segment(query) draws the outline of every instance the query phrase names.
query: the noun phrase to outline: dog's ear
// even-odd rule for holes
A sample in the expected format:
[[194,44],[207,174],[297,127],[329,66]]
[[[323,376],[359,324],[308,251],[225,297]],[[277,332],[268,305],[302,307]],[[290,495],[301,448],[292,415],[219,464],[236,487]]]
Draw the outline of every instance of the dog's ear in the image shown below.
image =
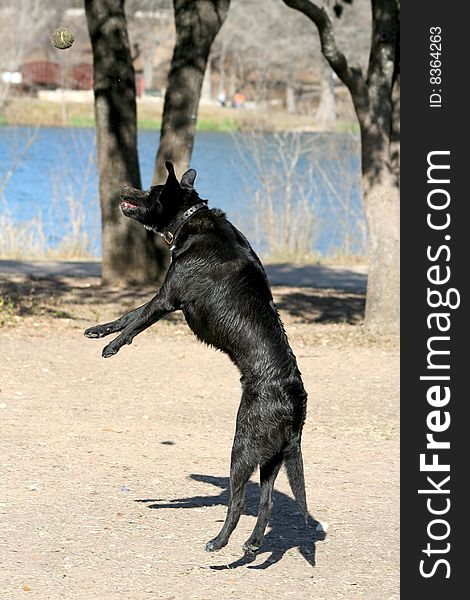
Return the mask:
[[177,186],[178,188],[180,185],[176,176],[173,163],[170,161],[165,161],[165,165],[168,172],[168,175],[167,180],[165,185]]
[[185,188],[190,189],[194,189],[194,182],[197,175],[197,172],[193,169],[188,169],[183,175],[180,182],[182,187]]

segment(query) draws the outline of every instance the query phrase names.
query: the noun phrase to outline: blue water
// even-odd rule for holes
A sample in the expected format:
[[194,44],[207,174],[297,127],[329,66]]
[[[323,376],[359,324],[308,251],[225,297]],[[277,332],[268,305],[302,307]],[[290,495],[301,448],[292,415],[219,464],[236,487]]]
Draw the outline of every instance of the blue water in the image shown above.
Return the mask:
[[[306,197],[316,221],[315,235],[311,238],[311,250],[326,257],[346,248],[359,253],[364,251],[364,222],[361,208],[359,147],[357,139],[345,134],[324,134],[308,133],[279,136],[264,134],[254,142],[252,137],[239,134],[199,132],[196,137],[191,166],[198,171],[196,187],[201,197],[208,199],[210,206],[222,208],[233,222],[245,232],[257,250],[266,251],[266,241],[255,222],[255,196],[264,197],[266,185],[273,185],[274,211],[283,211],[284,187],[291,160],[300,153],[294,167],[293,218],[303,219],[302,213],[296,213],[295,203]],[[20,225],[40,216],[48,244],[53,247],[71,226],[71,212],[80,220],[82,228],[88,235],[91,252],[100,256],[100,215],[98,195],[98,179],[95,152],[95,133],[94,129],[44,128],[0,127],[0,186],[3,190],[0,200],[0,224],[2,215]],[[143,188],[150,185],[159,136],[157,132],[139,131],[138,142]]]

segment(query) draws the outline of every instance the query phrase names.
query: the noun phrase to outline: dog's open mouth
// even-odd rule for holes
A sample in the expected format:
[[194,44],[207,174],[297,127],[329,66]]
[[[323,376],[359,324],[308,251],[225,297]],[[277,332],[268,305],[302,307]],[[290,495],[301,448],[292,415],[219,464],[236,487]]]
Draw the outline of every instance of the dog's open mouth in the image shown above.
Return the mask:
[[139,208],[138,205],[132,203],[126,200],[120,203],[121,208],[127,210],[131,209],[135,209]]
[[135,189],[128,186],[124,186],[121,191],[120,198],[120,206],[122,210],[132,211],[141,208],[142,203],[145,199],[147,194],[144,191]]

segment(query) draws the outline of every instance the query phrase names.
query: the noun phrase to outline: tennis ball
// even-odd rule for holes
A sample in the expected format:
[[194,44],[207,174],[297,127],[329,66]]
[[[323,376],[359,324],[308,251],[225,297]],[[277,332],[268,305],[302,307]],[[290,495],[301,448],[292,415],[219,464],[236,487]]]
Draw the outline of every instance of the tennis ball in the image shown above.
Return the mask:
[[66,49],[71,47],[74,41],[74,35],[69,28],[65,26],[61,26],[56,29],[52,34],[51,39],[54,46],[59,49]]

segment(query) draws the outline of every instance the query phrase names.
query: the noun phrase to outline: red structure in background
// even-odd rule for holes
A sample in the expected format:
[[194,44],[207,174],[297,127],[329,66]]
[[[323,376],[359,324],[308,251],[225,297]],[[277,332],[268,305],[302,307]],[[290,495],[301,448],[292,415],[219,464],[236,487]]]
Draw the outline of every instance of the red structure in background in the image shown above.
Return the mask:
[[137,97],[141,97],[144,93],[145,88],[145,84],[143,75],[140,73],[136,73],[135,77],[135,81],[136,93]]
[[91,90],[93,87],[93,66],[90,64],[78,64],[71,69],[68,73],[68,76],[66,80],[66,86],[68,89],[83,90]]
[[54,89],[60,87],[61,77],[61,66],[57,63],[42,61],[37,61],[24,64],[21,66],[22,84],[25,88]]
[[[23,89],[28,90],[35,90],[42,89],[53,90],[61,87],[73,90],[93,90],[93,68],[92,64],[83,63],[75,65],[71,67],[63,67],[58,63],[43,61],[34,61],[26,63],[21,66],[22,82]],[[141,73],[136,73],[136,94],[140,97],[144,92],[144,80]]]

